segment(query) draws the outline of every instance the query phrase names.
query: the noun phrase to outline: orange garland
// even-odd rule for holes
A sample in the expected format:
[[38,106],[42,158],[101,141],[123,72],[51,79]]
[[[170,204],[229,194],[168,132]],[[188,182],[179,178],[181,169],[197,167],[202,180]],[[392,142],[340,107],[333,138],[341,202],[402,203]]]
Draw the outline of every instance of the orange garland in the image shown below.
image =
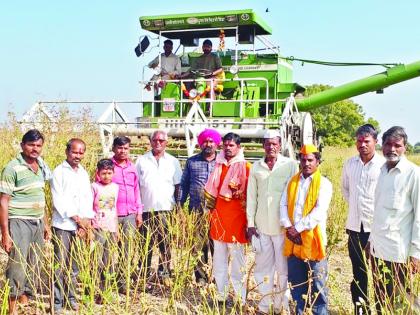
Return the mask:
[[220,32],[219,37],[219,41],[220,39],[218,50],[220,51],[224,51],[225,49],[225,34],[223,29],[221,29]]
[[[195,100],[197,101],[201,99],[203,97],[209,92],[210,92],[210,86],[207,85],[205,89],[202,93],[198,95],[194,98],[192,98],[190,99]],[[190,93],[189,92],[186,88],[185,84],[183,82],[181,86],[181,91],[183,92],[186,97],[190,98]]]

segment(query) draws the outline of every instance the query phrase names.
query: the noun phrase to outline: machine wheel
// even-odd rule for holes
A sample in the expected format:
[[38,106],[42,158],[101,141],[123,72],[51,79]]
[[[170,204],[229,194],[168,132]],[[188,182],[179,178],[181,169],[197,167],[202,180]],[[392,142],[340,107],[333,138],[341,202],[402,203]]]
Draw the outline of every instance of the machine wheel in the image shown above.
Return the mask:
[[287,138],[287,139],[282,146],[282,155],[290,158],[294,160],[296,159],[295,149],[291,139],[291,138],[290,134]]

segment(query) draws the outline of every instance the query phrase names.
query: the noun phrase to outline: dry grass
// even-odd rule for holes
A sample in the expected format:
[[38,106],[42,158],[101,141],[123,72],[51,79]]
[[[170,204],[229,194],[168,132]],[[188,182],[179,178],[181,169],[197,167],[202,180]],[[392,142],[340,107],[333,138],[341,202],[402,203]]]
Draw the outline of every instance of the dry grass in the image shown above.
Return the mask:
[[[106,290],[106,304],[99,306],[94,304],[92,292],[85,294],[83,288],[96,286],[98,280],[96,276],[97,260],[93,258],[91,248],[83,245],[78,257],[81,271],[79,289],[83,303],[80,314],[229,314],[245,313],[238,307],[220,307],[214,306],[215,289],[213,283],[203,288],[196,286],[193,280],[193,270],[198,261],[197,250],[201,245],[197,243],[196,234],[197,229],[208,229],[207,223],[201,218],[183,211],[172,216],[169,231],[173,256],[172,266],[173,276],[170,283],[155,283],[152,292],[145,292],[143,279],[134,284],[129,296],[117,295],[115,282],[111,281]],[[350,293],[351,267],[347,252],[347,238],[345,234],[346,205],[340,193],[340,181],[342,165],[347,158],[356,153],[354,149],[325,148],[321,172],[332,181],[334,189],[333,199],[329,210],[328,225],[328,236],[329,274],[328,285],[330,289],[329,300],[329,309],[332,314],[350,314],[352,309]],[[88,149],[83,163],[92,176],[99,152],[99,138],[96,128],[90,122],[89,112],[70,114],[66,111],[57,109],[57,123],[49,122],[43,131],[46,137],[43,155],[52,169],[64,159],[64,145],[69,138],[77,136],[85,140]],[[13,157],[17,154],[22,131],[12,115],[9,122],[0,129],[0,138],[7,139],[1,146],[0,165],[1,169]],[[138,235],[134,238],[130,257],[123,257],[122,265],[134,268],[139,260],[143,259],[145,254],[144,246],[145,240]],[[0,252],[0,314],[5,314],[6,310],[7,288],[4,284],[4,272],[7,256],[1,249]],[[37,296],[36,300],[22,311],[26,314],[35,314],[48,312],[48,294]],[[48,244],[44,254],[44,271],[40,278],[50,279],[52,269],[58,267],[51,264],[51,245]],[[253,315],[259,295],[254,289],[249,295],[247,313]],[[247,254],[247,273],[251,280],[250,287],[254,287],[252,276],[253,254],[249,248]],[[47,190],[48,207],[46,212],[51,213],[50,192]],[[420,165],[420,155],[408,157],[416,163]],[[113,247],[114,255],[121,255],[120,247]],[[47,293],[51,289],[47,286]],[[153,265],[157,263],[155,258]]]

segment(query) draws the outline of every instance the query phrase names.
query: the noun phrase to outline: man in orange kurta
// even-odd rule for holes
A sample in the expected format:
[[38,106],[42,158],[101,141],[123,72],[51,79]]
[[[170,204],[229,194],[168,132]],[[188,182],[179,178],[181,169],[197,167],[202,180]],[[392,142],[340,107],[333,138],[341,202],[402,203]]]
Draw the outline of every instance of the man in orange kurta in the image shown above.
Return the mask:
[[228,133],[223,138],[223,150],[217,155],[215,167],[205,187],[205,194],[207,202],[207,206],[210,210],[210,237],[214,240],[213,273],[217,286],[219,302],[224,302],[228,296],[229,288],[228,268],[230,257],[231,263],[231,280],[237,299],[244,305],[246,296],[245,273],[245,257],[244,244],[248,242],[246,236],[246,231],[247,223],[245,202],[246,200],[246,188],[250,167],[250,163],[246,162],[240,144],[240,139],[239,135],[232,133]]

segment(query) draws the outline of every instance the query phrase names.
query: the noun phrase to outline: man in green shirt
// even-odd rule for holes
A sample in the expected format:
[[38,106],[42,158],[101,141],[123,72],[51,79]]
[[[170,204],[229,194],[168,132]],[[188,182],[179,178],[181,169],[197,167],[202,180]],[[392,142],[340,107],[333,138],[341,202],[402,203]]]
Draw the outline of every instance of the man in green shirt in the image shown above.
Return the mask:
[[191,65],[191,69],[185,73],[181,74],[181,78],[191,77],[192,72],[197,71],[205,71],[205,78],[214,78],[223,71],[222,64],[220,58],[216,54],[212,53],[212,43],[209,39],[205,39],[202,45],[203,54],[197,58],[197,60]]
[[[37,129],[31,129],[23,136],[21,144],[22,152],[5,166],[2,172],[0,180],[0,214],[1,244],[3,248],[9,255],[9,259],[6,271],[6,277],[9,282],[10,289],[9,308],[9,314],[17,314],[16,302],[18,301],[25,305],[28,301],[28,295],[33,295],[33,290],[37,261],[40,256],[40,250],[43,245],[44,238],[50,238],[50,233],[44,222],[45,198],[45,181],[49,179],[51,173],[49,169],[40,157],[44,140],[43,136]],[[29,275],[30,279],[25,275]]]
[[[223,89],[223,81],[225,77],[221,61],[218,55],[212,53],[212,43],[209,39],[205,39],[202,45],[203,54],[197,58],[194,62],[191,63],[191,69],[180,76],[181,79],[187,78],[191,78],[198,79],[196,87],[199,91],[198,85],[203,84],[209,87],[212,85],[213,89],[210,93],[210,98],[214,99],[214,92],[221,92]],[[187,83],[187,88],[190,89],[189,83]]]

